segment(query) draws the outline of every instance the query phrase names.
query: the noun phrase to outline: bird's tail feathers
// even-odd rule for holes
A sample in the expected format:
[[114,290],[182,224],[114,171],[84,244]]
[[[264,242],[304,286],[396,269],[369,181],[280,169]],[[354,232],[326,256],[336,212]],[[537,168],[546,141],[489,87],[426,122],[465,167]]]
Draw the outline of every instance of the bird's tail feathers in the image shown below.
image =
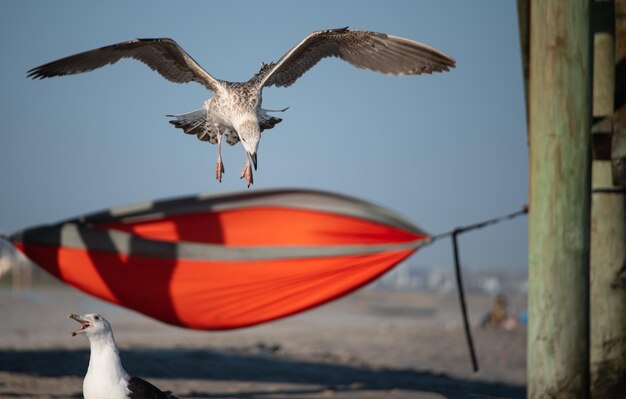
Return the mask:
[[262,112],[268,113],[266,112],[284,112],[288,110],[289,109],[289,105],[288,107],[286,107],[282,109],[278,110],[262,109],[261,108]]
[[169,121],[169,123],[182,130],[187,134],[195,134],[200,141],[208,141],[214,145],[217,141],[215,127],[208,123],[206,109],[202,108],[191,112],[179,115],[166,115],[166,116],[174,119]]
[[261,108],[257,116],[259,122],[260,130],[263,131],[267,129],[272,129],[274,126],[282,121],[282,118],[279,118],[269,115],[268,112],[284,112],[290,107],[287,107],[281,110],[270,110]]

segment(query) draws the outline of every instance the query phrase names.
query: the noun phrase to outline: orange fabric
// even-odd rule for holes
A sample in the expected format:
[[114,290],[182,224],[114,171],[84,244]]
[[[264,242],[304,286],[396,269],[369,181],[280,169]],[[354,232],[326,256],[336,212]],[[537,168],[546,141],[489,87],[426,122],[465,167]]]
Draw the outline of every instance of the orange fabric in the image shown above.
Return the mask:
[[357,218],[318,211],[285,208],[255,207],[227,211],[194,213],[169,216],[151,221],[109,224],[99,227],[129,232],[145,238],[174,242],[185,241],[222,244],[230,246],[348,245],[395,243],[407,242],[426,237],[385,225]]
[[258,261],[203,261],[158,259],[95,251],[35,244],[22,244],[18,247],[32,260],[59,278],[80,289],[105,300],[128,307],[165,322],[190,328],[217,330],[244,327],[284,317],[314,307],[350,292],[373,280],[413,253],[414,249],[390,251],[366,255]]
[[[413,253],[415,249],[400,249],[357,255],[303,257],[248,261],[238,260],[200,260],[204,257],[212,259],[219,253],[213,246],[193,246],[194,252],[177,252],[170,243],[191,242],[243,247],[267,247],[262,252],[272,254],[274,248],[317,246],[362,246],[414,242],[428,237],[423,234],[360,218],[330,212],[274,206],[258,206],[219,211],[209,211],[171,215],[155,213],[152,220],[124,222],[79,226],[83,229],[118,230],[152,241],[152,252],[134,251],[132,255],[117,253],[107,234],[96,234],[89,240],[69,236],[63,241],[66,246],[45,245],[40,242],[53,242],[44,230],[36,231],[19,248],[36,263],[65,282],[102,299],[130,308],[165,322],[190,328],[214,330],[239,328],[265,322],[306,310],[346,294],[377,278]],[[193,253],[194,259],[179,259],[182,253]],[[229,250],[229,259],[240,254],[239,250]],[[52,238],[57,237],[59,230],[52,230]]]

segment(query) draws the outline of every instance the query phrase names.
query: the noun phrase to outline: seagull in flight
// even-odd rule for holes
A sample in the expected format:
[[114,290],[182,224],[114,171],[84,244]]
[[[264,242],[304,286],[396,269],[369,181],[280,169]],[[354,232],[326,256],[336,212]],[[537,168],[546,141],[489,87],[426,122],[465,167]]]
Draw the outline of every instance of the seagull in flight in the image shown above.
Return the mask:
[[122,366],[111,326],[108,321],[101,316],[96,314],[77,315],[73,313],[67,317],[81,323],[80,329],[71,333],[72,336],[83,335],[90,341],[90,356],[88,370],[83,382],[83,395],[85,399],[179,399],[168,391],[163,391],[141,378],[129,376]]
[[123,58],[133,58],[144,63],[168,80],[177,83],[197,82],[214,92],[214,96],[204,102],[201,109],[181,115],[167,115],[174,118],[169,122],[186,133],[196,135],[198,139],[217,145],[216,179],[220,182],[225,171],[221,155],[221,144],[224,139],[231,146],[241,141],[245,151],[245,165],[240,177],[246,179],[248,188],[253,182],[251,163],[257,168],[257,151],[262,132],[279,124],[283,120],[268,113],[273,112],[282,112],[286,109],[272,111],[262,108],[262,91],[266,86],[288,87],[323,58],[337,57],[358,68],[370,70],[390,75],[411,75],[447,71],[455,66],[455,60],[442,52],[424,44],[397,36],[361,30],[351,30],[346,27],[312,32],[276,62],[263,63],[259,72],[246,82],[229,82],[215,78],[206,71],[173,40],[168,38],[140,39],[123,42],[72,55],[28,70],[27,76],[34,79],[40,79],[86,72],[117,62]]

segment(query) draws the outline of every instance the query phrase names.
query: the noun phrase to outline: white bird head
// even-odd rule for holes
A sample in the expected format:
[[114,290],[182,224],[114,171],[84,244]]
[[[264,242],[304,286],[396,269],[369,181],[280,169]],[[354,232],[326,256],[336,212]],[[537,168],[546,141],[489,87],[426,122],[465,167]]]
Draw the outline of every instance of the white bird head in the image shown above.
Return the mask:
[[80,323],[81,327],[76,331],[71,333],[71,336],[75,336],[79,334],[84,334],[89,340],[93,337],[103,336],[112,334],[112,329],[108,321],[98,314],[90,314],[80,315],[72,314],[67,317]]
[[255,170],[257,169],[257,151],[259,143],[261,136],[259,125],[257,121],[247,120],[239,125],[236,129],[243,146],[245,150],[249,155],[252,160]]

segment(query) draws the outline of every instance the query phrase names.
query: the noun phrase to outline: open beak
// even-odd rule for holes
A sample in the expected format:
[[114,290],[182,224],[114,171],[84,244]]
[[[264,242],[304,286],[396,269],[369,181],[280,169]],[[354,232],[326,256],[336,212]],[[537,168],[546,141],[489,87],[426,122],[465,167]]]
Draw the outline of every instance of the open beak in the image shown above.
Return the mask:
[[80,329],[76,331],[71,333],[72,337],[85,332],[87,328],[91,327],[91,323],[88,321],[83,319],[78,315],[74,314],[70,314],[67,318],[72,319],[80,323],[81,325]]
[[250,158],[252,159],[253,165],[255,170],[257,170],[257,155],[255,152],[254,154],[250,154]]

